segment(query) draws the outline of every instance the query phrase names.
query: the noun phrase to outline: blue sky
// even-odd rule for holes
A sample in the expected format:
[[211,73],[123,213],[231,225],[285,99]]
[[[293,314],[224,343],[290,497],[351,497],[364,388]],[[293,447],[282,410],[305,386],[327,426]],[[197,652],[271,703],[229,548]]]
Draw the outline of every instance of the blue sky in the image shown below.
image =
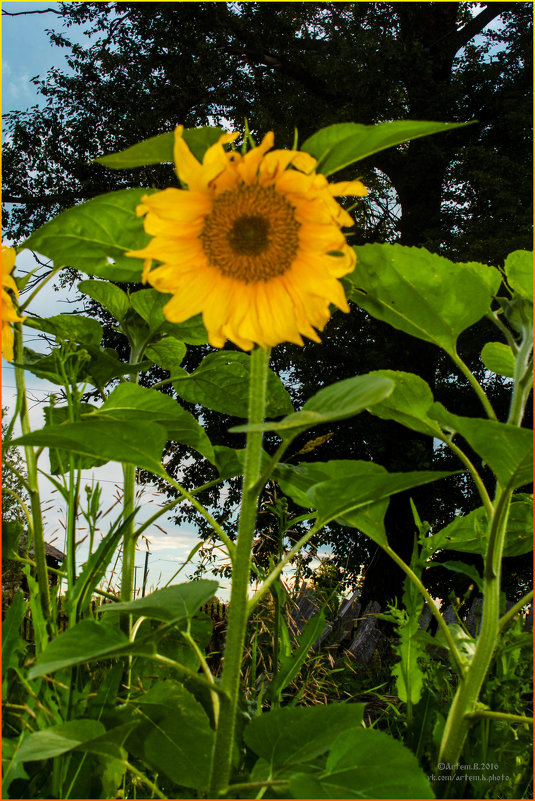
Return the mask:
[[[39,102],[34,86],[29,80],[36,75],[44,75],[50,67],[68,68],[65,59],[66,51],[50,44],[45,28],[59,28],[60,24],[56,15],[51,12],[11,17],[2,15],[2,113],[15,109],[25,109]],[[14,13],[37,10],[41,11],[46,8],[59,9],[60,3],[36,2],[2,2],[2,9],[7,12]]]

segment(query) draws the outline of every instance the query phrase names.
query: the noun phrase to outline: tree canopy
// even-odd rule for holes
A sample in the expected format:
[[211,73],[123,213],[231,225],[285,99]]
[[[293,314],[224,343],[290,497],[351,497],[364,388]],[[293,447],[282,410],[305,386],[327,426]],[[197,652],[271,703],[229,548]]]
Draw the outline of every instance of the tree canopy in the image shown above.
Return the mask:
[[[531,247],[531,100],[532,20],[530,3],[61,3],[62,32],[51,32],[51,42],[67,50],[72,75],[55,69],[34,81],[47,102],[44,108],[6,114],[7,143],[4,149],[4,202],[9,203],[5,233],[17,242],[64,207],[104,192],[133,184],[163,188],[176,182],[169,165],[113,173],[91,160],[171,129],[179,123],[189,127],[207,123],[242,129],[246,118],[255,137],[273,129],[278,146],[291,146],[296,126],[300,142],[323,125],[348,121],[369,124],[392,119],[420,119],[475,123],[466,127],[408,143],[361,161],[361,176],[371,193],[353,212],[356,223],[350,244],[385,241],[424,247],[454,259],[500,265],[511,250]],[[409,370],[421,374],[434,388],[437,399],[471,412],[462,384],[450,365],[438,360],[433,347],[401,335],[354,306],[351,316],[335,315],[324,332],[321,345],[279,346],[272,357],[297,405],[328,382],[379,368]],[[426,468],[445,460],[428,442],[396,425],[363,415],[309,435],[307,439],[332,434],[305,456],[311,459],[370,458],[390,469]],[[401,577],[394,566],[347,530],[333,525],[327,534],[336,559],[351,579],[372,556],[364,590],[381,602],[399,591]],[[449,480],[431,504],[428,493],[412,493],[421,514],[433,525],[444,522],[444,508],[469,510],[475,503],[468,483]],[[411,555],[413,525],[407,498],[392,500],[389,513],[391,543],[406,558]],[[204,414],[215,442],[240,448],[243,440],[226,432],[230,421],[214,411]],[[189,480],[202,479],[208,471],[205,462],[185,463],[180,447],[171,458]],[[485,377],[478,360],[481,326],[463,340],[465,359]],[[69,41],[69,26],[84,23],[94,38],[85,46]],[[222,517],[232,512],[233,494],[212,496]],[[506,405],[507,386],[495,379],[490,389],[498,406]],[[207,349],[197,348],[188,353],[186,368],[195,368]],[[267,536],[274,520],[261,515],[259,524]]]

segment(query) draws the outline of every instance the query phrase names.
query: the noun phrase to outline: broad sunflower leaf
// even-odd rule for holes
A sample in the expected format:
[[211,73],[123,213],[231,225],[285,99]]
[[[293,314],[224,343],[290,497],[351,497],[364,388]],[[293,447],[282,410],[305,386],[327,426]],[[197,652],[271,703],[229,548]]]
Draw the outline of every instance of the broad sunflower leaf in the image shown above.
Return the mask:
[[164,316],[163,309],[172,296],[151,288],[139,290],[130,296],[131,305],[148,325],[151,334],[167,334],[178,340],[191,344],[207,344],[208,336],[202,320],[202,316],[198,315],[182,323],[172,323]]
[[325,768],[312,777],[302,774],[292,777],[289,785],[293,798],[360,799],[434,799],[433,791],[414,754],[400,742],[383,732],[373,729],[354,728],[339,735],[332,744]]
[[510,346],[500,342],[490,342],[485,344],[481,352],[481,359],[485,367],[489,370],[499,375],[513,378],[515,373],[515,368],[516,360],[514,355]]
[[[62,475],[69,471],[70,465],[69,452],[65,450],[49,447],[49,453],[50,471],[51,475]],[[44,408],[45,423],[45,427],[56,426],[69,421],[69,406],[48,406]],[[76,469],[87,469],[105,464],[106,460],[92,456],[84,456],[76,455],[74,462]],[[80,414],[94,412],[98,408],[90,404],[80,403],[79,410]]]
[[142,598],[129,602],[123,602],[106,605],[101,608],[102,612],[127,612],[136,617],[148,617],[159,620],[168,621],[180,621],[191,617],[199,610],[202,605],[210,600],[218,589],[218,582],[210,580],[196,580],[176,585],[172,585],[156,591]]
[[40,731],[35,731],[24,739],[16,755],[17,760],[21,762],[44,760],[59,756],[75,749],[87,742],[105,734],[105,727],[100,721],[92,719],[74,719]]
[[89,279],[78,283],[78,289],[99,303],[105,308],[119,321],[121,321],[130,307],[130,303],[127,294],[116,285],[107,281]]
[[120,384],[115,388],[99,409],[92,413],[91,419],[115,419],[119,422],[130,421],[135,424],[155,423],[165,427],[168,439],[190,446],[207,458],[210,462],[214,463],[214,452],[207,434],[190,412],[186,411],[177,401],[168,396],[150,389],[129,382]]
[[[354,515],[355,511],[368,504],[376,502],[391,495],[453,475],[453,472],[431,471],[415,471],[404,473],[391,473],[379,474],[369,471],[356,476],[352,482],[350,474],[346,479],[339,478],[323,482],[312,487],[309,491],[313,505],[319,511],[319,522],[326,524],[335,519],[345,525],[360,528],[358,515]],[[372,538],[383,547],[387,544],[386,534],[380,538]]]
[[286,416],[279,422],[274,423],[252,424],[234,427],[230,432],[257,431],[276,431],[284,438],[292,438],[298,433],[321,423],[352,417],[386,398],[394,390],[394,384],[390,379],[371,374],[342,380],[320,390],[304,404],[302,410]]
[[157,342],[153,343],[146,349],[145,353],[146,357],[150,358],[155,364],[172,373],[179,368],[186,354],[186,345],[181,341],[170,336],[167,336]]
[[[173,162],[174,132],[167,132],[150,138],[119,152],[94,159],[94,161],[112,169],[125,169],[162,163]],[[220,128],[209,126],[183,130],[183,137],[195,157],[201,162],[207,148],[216,143],[224,131]]]
[[[248,408],[250,361],[251,357],[246,353],[224,350],[207,355],[196,370],[189,375],[184,369],[182,376],[172,384],[178,394],[186,401],[203,405],[212,410],[237,417],[248,418]],[[266,417],[277,417],[290,411],[293,407],[288,393],[279,378],[273,371],[268,370]]]
[[[151,189],[125,189],[101,195],[64,211],[39,228],[19,246],[18,251],[28,248],[52,259],[56,266],[70,266],[92,275],[98,275],[101,269],[110,265],[110,260],[117,261],[128,251],[142,249],[148,244],[150,238],[144,229],[142,220],[135,214],[142,197],[155,191]],[[133,271],[137,266],[141,277],[142,260],[131,258]]]
[[[315,508],[311,493],[314,486],[332,480],[338,480],[347,484],[358,484],[363,476],[388,476],[386,469],[376,463],[354,460],[334,460],[327,462],[306,462],[296,466],[283,464],[278,464],[273,473],[273,477],[277,482],[284,493],[296,503],[306,508]],[[388,507],[388,497],[378,501],[365,503],[362,507],[354,510],[351,514],[352,524],[375,541],[386,543],[386,533],[383,520]]]
[[34,445],[52,448],[60,448],[87,457],[136,465],[160,476],[165,476],[165,472],[161,464],[160,457],[168,438],[165,427],[153,422],[145,422],[127,423],[114,420],[96,419],[87,419],[81,422],[52,425],[22,436],[13,442],[13,445]]
[[302,707],[285,707],[265,713],[251,720],[244,732],[244,740],[248,747],[271,766],[272,778],[280,770],[305,763],[328,751],[335,738],[340,734],[345,733],[361,725],[365,704],[346,704],[334,703],[324,706]]
[[508,283],[515,292],[533,302],[533,252],[522,250],[517,250],[508,255],[505,261],[504,268],[507,278]]
[[[486,554],[489,532],[489,522],[484,507],[479,507],[466,515],[455,518],[452,522],[435,534],[425,539],[425,547],[429,554],[444,549],[462,552],[476,553],[482,556]],[[533,496],[521,492],[513,495],[509,513],[504,550],[504,556],[518,556],[533,551]]]
[[410,429],[435,437],[441,437],[442,433],[439,424],[427,414],[434,401],[431,389],[425,380],[414,374],[399,371],[387,370],[379,370],[369,374],[384,377],[394,381],[394,391],[384,400],[373,405],[368,411],[379,418],[393,420]]
[[501,273],[493,267],[477,263],[455,263],[421,248],[382,244],[371,244],[355,248],[357,263],[354,272],[347,277],[353,288],[351,294],[352,299],[373,316],[411,335],[437,345],[453,356],[458,336],[485,315],[490,309],[491,303],[501,284]]
[[47,318],[35,318],[27,317],[25,323],[28,327],[54,335],[59,340],[71,341],[85,345],[94,345],[98,346],[102,338],[103,330],[101,324],[96,320],[87,316],[66,314],[61,314]]
[[[246,449],[235,449],[224,446],[214,446],[215,464],[222,480],[242,475],[244,471]],[[262,448],[261,455],[261,468],[263,469],[267,464],[269,460],[268,454]]]
[[413,139],[465,126],[471,123],[443,123],[431,121],[416,121],[403,120],[369,125],[354,123],[339,123],[322,128],[306,140],[300,148],[318,159],[318,170],[327,176],[375,153]]
[[215,734],[211,728],[204,708],[188,690],[176,682],[166,681],[155,684],[147,693],[133,701],[142,711],[144,723],[129,742],[129,746],[135,754],[172,781],[181,786],[203,790],[207,789],[209,778],[208,770]]
[[460,434],[491,469],[502,486],[514,489],[531,483],[533,474],[533,464],[532,431],[512,425],[485,419],[464,417],[448,412],[441,403],[434,403],[429,413],[444,428]]
[[[136,652],[136,643],[130,643],[127,636],[117,628],[112,628],[94,620],[85,619],[80,621],[48,643],[46,647],[30,668],[28,675],[30,679],[53,672],[63,668],[97,660],[114,657]],[[149,648],[145,645],[145,652]]]

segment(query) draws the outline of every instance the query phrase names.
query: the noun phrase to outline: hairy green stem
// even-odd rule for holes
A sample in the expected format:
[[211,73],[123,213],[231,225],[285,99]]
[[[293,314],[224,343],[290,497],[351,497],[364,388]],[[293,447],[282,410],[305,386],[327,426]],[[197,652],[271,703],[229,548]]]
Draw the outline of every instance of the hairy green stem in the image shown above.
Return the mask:
[[514,379],[513,395],[507,422],[513,425],[521,425],[525,408],[533,382],[533,376],[531,360],[533,345],[533,332],[531,327],[527,327],[523,333],[523,339],[516,357]]
[[[256,485],[260,474],[262,432],[248,432],[246,449],[242,499],[237,541],[233,561],[232,583],[224,661],[221,685],[227,696],[221,700],[220,713],[212,762],[209,792],[210,797],[216,798],[225,794],[229,784],[234,743],[234,738],[238,706],[242,663],[248,614],[247,598],[250,578],[252,545],[255,529],[258,497],[260,490]],[[249,424],[263,423],[266,398],[267,372],[269,361],[269,351],[258,347],[252,351],[249,387]]]
[[490,518],[493,510],[492,503],[482,479],[477,470],[471,461],[461,449],[452,441],[444,437],[443,441],[467,468],[476,486],[488,517]]
[[501,563],[506,532],[511,491],[505,491],[499,488],[490,525],[489,539],[485,561],[483,593],[484,597],[481,627],[472,660],[463,679],[459,685],[449,712],[443,734],[438,761],[453,764],[458,763],[471,723],[470,715],[477,711],[475,707],[489,668],[496,647],[499,631],[499,622]]
[[465,717],[470,720],[488,719],[516,723],[533,725],[534,721],[533,717],[531,717],[509,713],[497,712],[483,709],[467,714]]
[[[47,629],[48,636],[52,636],[55,628],[52,615],[48,579],[44,534],[37,474],[37,461],[33,447],[26,444],[24,447],[27,471],[28,492],[30,497],[30,505],[33,523],[32,534],[34,553],[41,606]],[[20,419],[22,434],[25,435],[31,433],[26,395],[24,369],[18,365],[22,364],[24,360],[23,351],[22,326],[19,322],[14,327],[14,346],[15,376],[17,392],[17,403],[20,407]]]
[[533,601],[534,592],[532,589],[512,607],[500,618],[499,625],[500,634],[507,626],[516,616],[522,609],[525,606]]
[[451,355],[456,365],[469,382],[474,390],[482,405],[488,418],[496,421],[497,419],[493,408],[488,398],[483,389],[469,368],[455,350],[455,353]]
[[[207,662],[205,656],[190,633],[182,631],[181,635],[191,647],[195,653],[200,663],[203,672],[207,680],[213,685],[214,683],[214,679]],[[211,697],[214,720],[215,727],[217,728],[219,719],[220,705],[219,695],[212,689],[210,691]]]
[[165,476],[167,481],[179,491],[184,497],[178,500],[188,500],[207,521],[212,527],[219,538],[225,545],[229,553],[230,558],[233,559],[236,546],[228,536],[222,527],[215,520],[201,503],[195,498],[194,494],[188,491],[170,475],[166,473]]
[[[136,529],[135,533],[136,539],[159,518],[164,514],[172,509],[185,500],[187,500],[186,495],[182,494],[181,497],[176,498],[163,506]],[[193,490],[189,494],[192,496],[198,495],[203,491],[221,483],[222,479],[215,479]]]

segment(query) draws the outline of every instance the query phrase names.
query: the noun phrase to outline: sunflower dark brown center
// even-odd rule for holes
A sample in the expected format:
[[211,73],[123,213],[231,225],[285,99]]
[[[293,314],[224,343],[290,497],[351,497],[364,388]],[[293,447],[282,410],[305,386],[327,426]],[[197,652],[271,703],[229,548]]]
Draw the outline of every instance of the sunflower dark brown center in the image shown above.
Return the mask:
[[249,283],[269,280],[283,274],[290,268],[298,250],[298,237],[299,223],[295,220],[295,208],[272,187],[264,187],[254,184],[240,186],[235,189],[224,192],[215,199],[211,213],[206,216],[200,238],[209,263],[219,269],[222,274]]

